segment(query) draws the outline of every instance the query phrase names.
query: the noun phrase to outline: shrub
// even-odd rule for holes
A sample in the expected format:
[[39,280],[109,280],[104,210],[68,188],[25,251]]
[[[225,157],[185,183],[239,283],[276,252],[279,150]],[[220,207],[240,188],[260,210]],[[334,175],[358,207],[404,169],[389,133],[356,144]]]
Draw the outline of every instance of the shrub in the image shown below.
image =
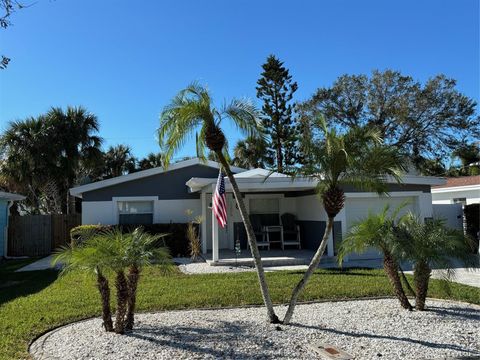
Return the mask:
[[[118,228],[124,233],[132,232],[135,228],[142,227],[145,232],[151,235],[168,234],[168,235],[158,240],[156,246],[160,247],[164,246],[169,248],[170,254],[175,257],[186,257],[190,256],[189,247],[189,242],[187,234],[188,228],[188,224],[184,223],[165,223],[163,224],[154,224],[140,225],[136,224],[119,226],[111,225],[83,225],[73,228],[70,233],[72,245],[81,242],[81,234],[85,232],[92,232],[97,234],[101,232],[108,231]],[[198,234],[198,224],[194,224],[195,225]]]

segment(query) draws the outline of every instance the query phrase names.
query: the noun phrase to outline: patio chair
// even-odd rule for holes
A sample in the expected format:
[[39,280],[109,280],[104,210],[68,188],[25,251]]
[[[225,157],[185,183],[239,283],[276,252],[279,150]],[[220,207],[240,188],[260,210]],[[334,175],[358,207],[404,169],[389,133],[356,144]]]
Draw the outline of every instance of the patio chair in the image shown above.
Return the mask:
[[298,224],[296,223],[296,219],[295,215],[288,213],[284,213],[281,217],[281,221],[283,229],[283,236],[282,249],[283,251],[285,246],[298,246],[298,249],[301,249],[300,228]]
[[[259,216],[255,215],[250,215],[250,219],[256,238],[258,247],[267,247],[267,250],[271,249],[270,248],[270,244],[268,240],[267,242],[266,232]],[[247,249],[249,248],[249,244],[247,240]],[[259,239],[260,236],[260,241]]]

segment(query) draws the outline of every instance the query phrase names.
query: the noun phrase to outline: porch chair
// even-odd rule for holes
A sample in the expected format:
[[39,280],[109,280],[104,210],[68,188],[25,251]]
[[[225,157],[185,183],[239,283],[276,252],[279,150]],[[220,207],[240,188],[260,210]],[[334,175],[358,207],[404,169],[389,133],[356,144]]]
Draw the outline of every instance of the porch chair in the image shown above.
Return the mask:
[[298,249],[301,249],[300,228],[298,224],[296,223],[296,219],[295,215],[289,213],[285,213],[281,215],[281,221],[283,228],[283,234],[282,251],[287,246],[293,245],[294,246],[298,246]]
[[[262,225],[261,218],[257,215],[253,214],[249,216],[254,232],[257,242],[257,244],[258,248],[263,247],[267,247],[267,250],[270,250],[270,244],[267,240],[266,232],[264,226]],[[249,248],[249,244],[247,240],[247,249]],[[259,239],[260,236],[260,241]]]

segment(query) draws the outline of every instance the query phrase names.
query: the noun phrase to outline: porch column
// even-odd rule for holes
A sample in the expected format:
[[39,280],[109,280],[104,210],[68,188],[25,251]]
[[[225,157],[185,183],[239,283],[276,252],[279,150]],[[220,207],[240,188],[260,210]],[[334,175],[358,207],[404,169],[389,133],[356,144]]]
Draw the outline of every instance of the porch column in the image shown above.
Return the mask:
[[[347,227],[346,211],[344,207],[337,216],[339,222],[340,220],[341,222],[341,226],[342,240],[343,242],[343,239],[346,235],[348,230]],[[347,254],[344,259],[345,262],[348,262],[349,258],[349,257]]]
[[218,237],[219,235],[219,231],[218,222],[216,218],[213,209],[212,212],[212,261],[216,263],[219,259],[219,241]]
[[207,211],[206,194],[205,192],[201,192],[201,215],[202,219],[201,226],[201,235],[202,249],[202,253],[205,254],[207,253],[207,224],[206,226],[207,218]]

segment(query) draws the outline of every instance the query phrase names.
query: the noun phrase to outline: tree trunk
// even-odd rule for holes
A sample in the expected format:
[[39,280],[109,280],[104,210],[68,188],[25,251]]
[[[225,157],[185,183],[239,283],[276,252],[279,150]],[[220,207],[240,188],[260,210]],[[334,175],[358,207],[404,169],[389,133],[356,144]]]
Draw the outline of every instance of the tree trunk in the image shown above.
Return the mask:
[[117,306],[115,320],[115,332],[119,334],[123,334],[125,330],[125,319],[126,309],[128,294],[128,290],[126,278],[124,273],[122,269],[122,271],[117,271],[116,276],[115,284],[117,292]]
[[401,266],[399,266],[399,271],[410,295],[416,297],[416,293],[415,292],[411,286]]
[[333,227],[334,217],[329,217],[327,223],[322,240],[307,269],[303,277],[296,286],[292,292],[292,293],[288,308],[283,321],[284,324],[289,324],[293,315],[294,311],[299,295],[306,285],[313,273],[317,268],[324,253],[327,245],[329,236],[332,232]]
[[383,262],[384,270],[387,275],[394,290],[396,296],[400,302],[402,307],[409,310],[412,310],[412,307],[403,289],[398,271],[399,271],[398,266],[395,260],[391,254],[387,252],[384,252],[384,257]]
[[230,181],[241,216],[244,223],[251,252],[257,272],[261,292],[267,311],[268,316],[270,323],[280,323],[280,322],[274,311],[272,300],[271,300],[260,255],[257,244],[256,237],[247,212],[242,196],[232,172],[222,152],[217,152],[217,155]]
[[431,270],[427,263],[423,262],[424,261],[420,261],[415,264],[414,269],[414,284],[416,292],[415,304],[415,308],[420,311],[425,310],[425,303],[427,295]]
[[281,140],[280,139],[277,141],[276,148],[277,166],[277,172],[282,173],[283,171],[283,157]]
[[136,295],[138,282],[140,274],[140,269],[136,266],[131,266],[128,273],[127,277],[128,293],[126,316],[126,321],[125,328],[132,331],[134,323],[134,314],[136,302]]
[[101,272],[97,267],[97,285],[99,292],[101,296],[102,306],[102,315],[103,325],[106,331],[109,332],[113,331],[113,326],[111,314],[110,301],[110,291],[109,284],[107,279]]

